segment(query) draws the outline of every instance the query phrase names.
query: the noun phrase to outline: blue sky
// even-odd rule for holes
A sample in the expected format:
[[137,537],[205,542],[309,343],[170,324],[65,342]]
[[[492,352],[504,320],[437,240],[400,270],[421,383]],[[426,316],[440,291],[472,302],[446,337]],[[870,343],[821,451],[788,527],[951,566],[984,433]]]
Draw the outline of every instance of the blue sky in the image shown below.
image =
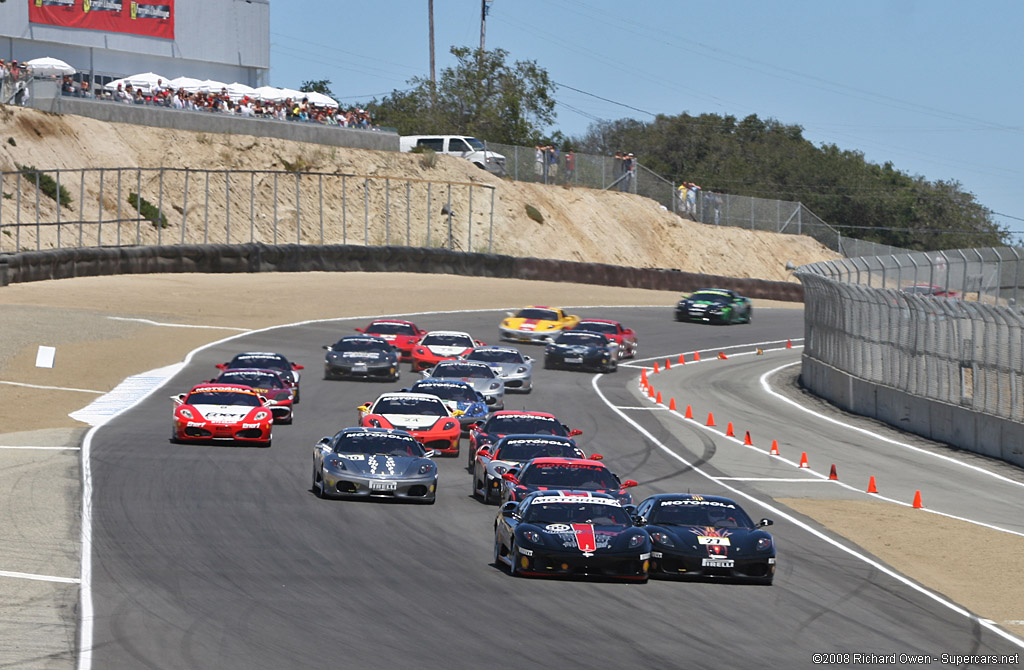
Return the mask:
[[[556,92],[558,118],[553,127],[569,135],[582,134],[594,119],[654,118],[647,113],[756,115],[802,126],[807,140],[862,152],[870,162],[892,162],[897,169],[932,180],[958,181],[994,214],[997,223],[1024,237],[1024,144],[1021,27],[1024,23],[1024,3],[1010,1],[950,2],[943,0],[814,0],[777,2],[664,0],[493,0],[486,25],[486,48],[504,48],[513,60],[536,60],[557,82],[593,95],[562,88]],[[372,0],[360,3],[319,0],[271,0],[271,85],[297,87],[305,80],[326,79],[344,104],[368,100],[405,87],[412,76],[429,76],[428,0]],[[450,45],[480,45],[480,0],[433,0],[437,70],[452,64]]]

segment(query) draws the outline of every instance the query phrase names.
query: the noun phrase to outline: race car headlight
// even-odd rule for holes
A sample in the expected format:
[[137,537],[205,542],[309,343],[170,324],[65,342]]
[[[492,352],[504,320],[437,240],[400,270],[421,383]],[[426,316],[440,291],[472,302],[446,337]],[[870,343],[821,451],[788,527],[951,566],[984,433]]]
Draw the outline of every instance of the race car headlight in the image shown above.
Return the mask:
[[527,530],[522,533],[523,538],[533,543],[538,544],[542,543],[541,535],[537,531]]
[[456,427],[456,423],[451,421],[446,421],[443,426],[441,430],[450,430]]
[[270,416],[269,412],[263,410],[256,412],[253,416],[253,421],[262,421],[266,419]]
[[343,459],[337,458],[331,458],[326,461],[326,464],[333,469],[342,470],[346,470],[347,468]]
[[501,322],[501,326],[504,327],[508,327],[510,326],[509,321],[509,319],[506,319]]
[[492,382],[489,387],[490,390],[494,390],[499,388],[500,384],[497,382]]
[[516,374],[522,374],[526,372],[527,371],[527,367],[518,367],[516,370]]
[[433,463],[423,463],[419,468],[419,474],[427,474],[434,471],[435,467]]
[[188,409],[182,409],[179,410],[180,415],[190,420],[194,419],[193,413]]
[[654,542],[662,545],[668,547],[673,547],[675,546],[668,534],[659,531],[650,533],[650,536]]
[[494,468],[495,473],[500,476],[508,472],[509,468],[503,465],[496,465]]
[[374,418],[375,419],[370,419],[369,422],[372,427],[376,427],[380,429],[381,425],[379,420]]
[[758,539],[756,546],[756,551],[771,551],[774,547],[773,539],[770,537],[763,537]]
[[544,328],[549,330],[557,328],[560,326],[557,324],[546,324]]
[[642,545],[645,540],[645,536],[640,534],[630,536],[628,543],[628,548],[634,548]]

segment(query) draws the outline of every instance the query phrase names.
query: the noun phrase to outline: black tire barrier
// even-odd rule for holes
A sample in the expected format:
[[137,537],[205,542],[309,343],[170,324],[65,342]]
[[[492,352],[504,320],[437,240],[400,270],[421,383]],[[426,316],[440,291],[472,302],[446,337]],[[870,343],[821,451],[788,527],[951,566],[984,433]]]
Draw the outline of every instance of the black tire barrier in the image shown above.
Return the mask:
[[803,287],[801,283],[739,278],[684,272],[671,269],[626,267],[604,264],[460,252],[424,247],[274,244],[250,243],[235,245],[225,244],[105,247],[22,252],[0,256],[0,285],[76,277],[131,274],[180,273],[328,272],[408,272],[538,280],[683,292],[712,287],[732,289],[747,297],[795,302],[803,302]]

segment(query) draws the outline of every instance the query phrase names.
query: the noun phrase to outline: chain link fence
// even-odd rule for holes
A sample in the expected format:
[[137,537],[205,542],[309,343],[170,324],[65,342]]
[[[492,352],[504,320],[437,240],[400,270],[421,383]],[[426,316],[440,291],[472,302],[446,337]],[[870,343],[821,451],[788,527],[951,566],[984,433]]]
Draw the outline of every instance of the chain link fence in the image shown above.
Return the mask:
[[20,171],[0,172],[0,253],[73,247],[250,242],[316,244],[404,245],[490,253],[493,249],[495,189],[492,185],[332,173],[275,171],[201,170],[174,168],[105,168],[62,170],[39,170],[23,167]]
[[1019,422],[1024,420],[1024,322],[1019,301],[1024,270],[1022,250],[1013,248],[988,248],[856,258],[808,265],[796,270],[805,290],[805,356],[861,379],[918,396]]

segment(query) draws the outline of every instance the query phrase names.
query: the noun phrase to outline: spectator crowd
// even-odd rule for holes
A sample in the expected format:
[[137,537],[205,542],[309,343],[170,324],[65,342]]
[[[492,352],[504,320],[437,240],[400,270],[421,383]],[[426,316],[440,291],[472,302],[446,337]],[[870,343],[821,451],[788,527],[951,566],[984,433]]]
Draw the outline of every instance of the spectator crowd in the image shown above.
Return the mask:
[[12,103],[22,105],[27,101],[29,93],[27,83],[32,75],[24,63],[19,63],[16,59],[8,63],[0,57],[0,104]]

